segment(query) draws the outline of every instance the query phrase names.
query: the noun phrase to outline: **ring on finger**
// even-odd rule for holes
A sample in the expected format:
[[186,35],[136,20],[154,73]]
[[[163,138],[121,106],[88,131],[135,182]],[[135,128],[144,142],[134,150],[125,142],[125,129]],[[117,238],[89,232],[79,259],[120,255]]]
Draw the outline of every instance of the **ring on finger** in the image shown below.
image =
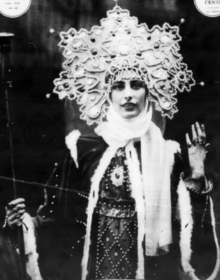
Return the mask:
[[188,148],[192,148],[190,147],[193,145],[189,144],[187,146]]
[[194,146],[199,143],[198,139],[194,139],[196,140],[193,140],[193,144]]

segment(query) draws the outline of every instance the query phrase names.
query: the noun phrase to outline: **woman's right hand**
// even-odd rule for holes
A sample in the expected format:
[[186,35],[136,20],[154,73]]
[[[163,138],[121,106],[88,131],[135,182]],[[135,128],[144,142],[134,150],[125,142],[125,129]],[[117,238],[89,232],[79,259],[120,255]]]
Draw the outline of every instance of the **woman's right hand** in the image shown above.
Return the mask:
[[23,218],[24,218],[25,209],[26,207],[24,198],[18,198],[7,204],[6,211],[7,223],[10,228],[13,229],[17,226],[21,226]]

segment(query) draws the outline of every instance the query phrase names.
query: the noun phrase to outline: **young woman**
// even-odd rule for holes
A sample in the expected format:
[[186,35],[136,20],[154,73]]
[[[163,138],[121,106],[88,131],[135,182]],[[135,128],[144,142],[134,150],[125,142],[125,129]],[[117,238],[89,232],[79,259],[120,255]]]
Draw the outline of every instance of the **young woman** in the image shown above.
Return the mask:
[[[108,19],[102,21],[103,29],[96,27],[88,34],[83,30],[73,35],[73,29],[63,35],[62,42],[66,43],[65,56],[77,55],[77,63],[71,56],[66,63],[67,71],[62,72],[61,78],[55,81],[56,91],[63,97],[68,93],[69,97],[74,96],[81,107],[82,117],[90,124],[99,117],[98,110],[103,108],[103,104],[109,103],[105,108],[106,120],[100,122],[95,131],[97,135],[84,137],[78,130],[72,131],[66,138],[67,150],[56,165],[45,190],[45,204],[41,206],[32,223],[25,211],[25,201],[21,198],[11,202],[7,208],[7,228],[13,229],[22,222],[27,233],[26,244],[31,244],[26,252],[35,267],[40,265],[40,271],[30,272],[32,279],[45,279],[148,279],[167,280],[186,279],[193,280],[204,279],[215,280],[219,266],[219,251],[214,225],[214,218],[210,193],[213,184],[205,175],[204,170],[206,134],[204,125],[192,124],[192,137],[185,135],[188,148],[189,166],[183,164],[178,143],[164,140],[160,129],[152,122],[153,109],[152,100],[159,107],[172,115],[175,111],[174,89],[186,86],[190,79],[190,74],[169,49],[169,55],[164,55],[173,42],[176,51],[176,44],[173,34],[177,31],[165,31],[157,28],[146,37],[149,43],[148,49],[144,48],[140,40],[143,36],[143,26],[136,25],[133,18],[128,17],[128,12],[116,6],[108,15]],[[27,228],[37,231],[37,249],[39,256],[38,262],[32,235]],[[102,33],[104,37],[100,38],[102,48],[96,45],[96,38]],[[159,53],[155,45],[157,37],[163,49]],[[105,95],[100,91],[103,82]],[[128,40],[131,36],[135,42]],[[109,28],[113,29],[108,36]]]

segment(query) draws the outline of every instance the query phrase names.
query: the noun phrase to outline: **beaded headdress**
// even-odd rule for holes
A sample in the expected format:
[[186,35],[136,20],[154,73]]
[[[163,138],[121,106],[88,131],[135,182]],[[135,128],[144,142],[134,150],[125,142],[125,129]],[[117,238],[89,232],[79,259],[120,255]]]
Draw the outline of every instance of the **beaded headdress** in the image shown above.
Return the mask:
[[192,71],[188,70],[186,64],[182,62],[182,56],[179,52],[180,48],[178,42],[182,39],[179,35],[179,28],[176,26],[172,27],[166,22],[161,28],[157,25],[150,30],[145,23],[139,24],[136,17],[131,17],[129,11],[121,8],[117,4],[113,9],[107,12],[107,18],[101,20],[101,25],[92,27],[90,31],[84,29],[76,30],[72,27],[66,32],[60,32],[61,39],[59,46],[63,48],[63,54],[65,58],[63,65],[64,70],[60,73],[60,77],[54,80],[55,85],[54,92],[58,94],[60,99],[67,97],[71,100],[75,100],[79,106],[80,114],[80,118],[84,120],[90,125],[101,122],[104,119],[109,106],[109,95],[113,82],[117,79],[124,79],[132,77],[136,77],[144,81],[147,86],[149,92],[148,99],[155,103],[155,107],[162,115],[171,118],[178,110],[176,106],[177,100],[175,96],[177,92],[190,91],[191,87],[195,83],[192,77]]

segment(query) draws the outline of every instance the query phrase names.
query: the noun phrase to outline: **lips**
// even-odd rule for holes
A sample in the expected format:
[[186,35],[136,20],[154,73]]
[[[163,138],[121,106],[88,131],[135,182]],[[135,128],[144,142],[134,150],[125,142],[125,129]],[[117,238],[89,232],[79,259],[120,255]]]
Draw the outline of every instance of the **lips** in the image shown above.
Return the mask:
[[126,103],[122,105],[121,106],[125,108],[133,108],[137,105],[136,104],[129,102]]

